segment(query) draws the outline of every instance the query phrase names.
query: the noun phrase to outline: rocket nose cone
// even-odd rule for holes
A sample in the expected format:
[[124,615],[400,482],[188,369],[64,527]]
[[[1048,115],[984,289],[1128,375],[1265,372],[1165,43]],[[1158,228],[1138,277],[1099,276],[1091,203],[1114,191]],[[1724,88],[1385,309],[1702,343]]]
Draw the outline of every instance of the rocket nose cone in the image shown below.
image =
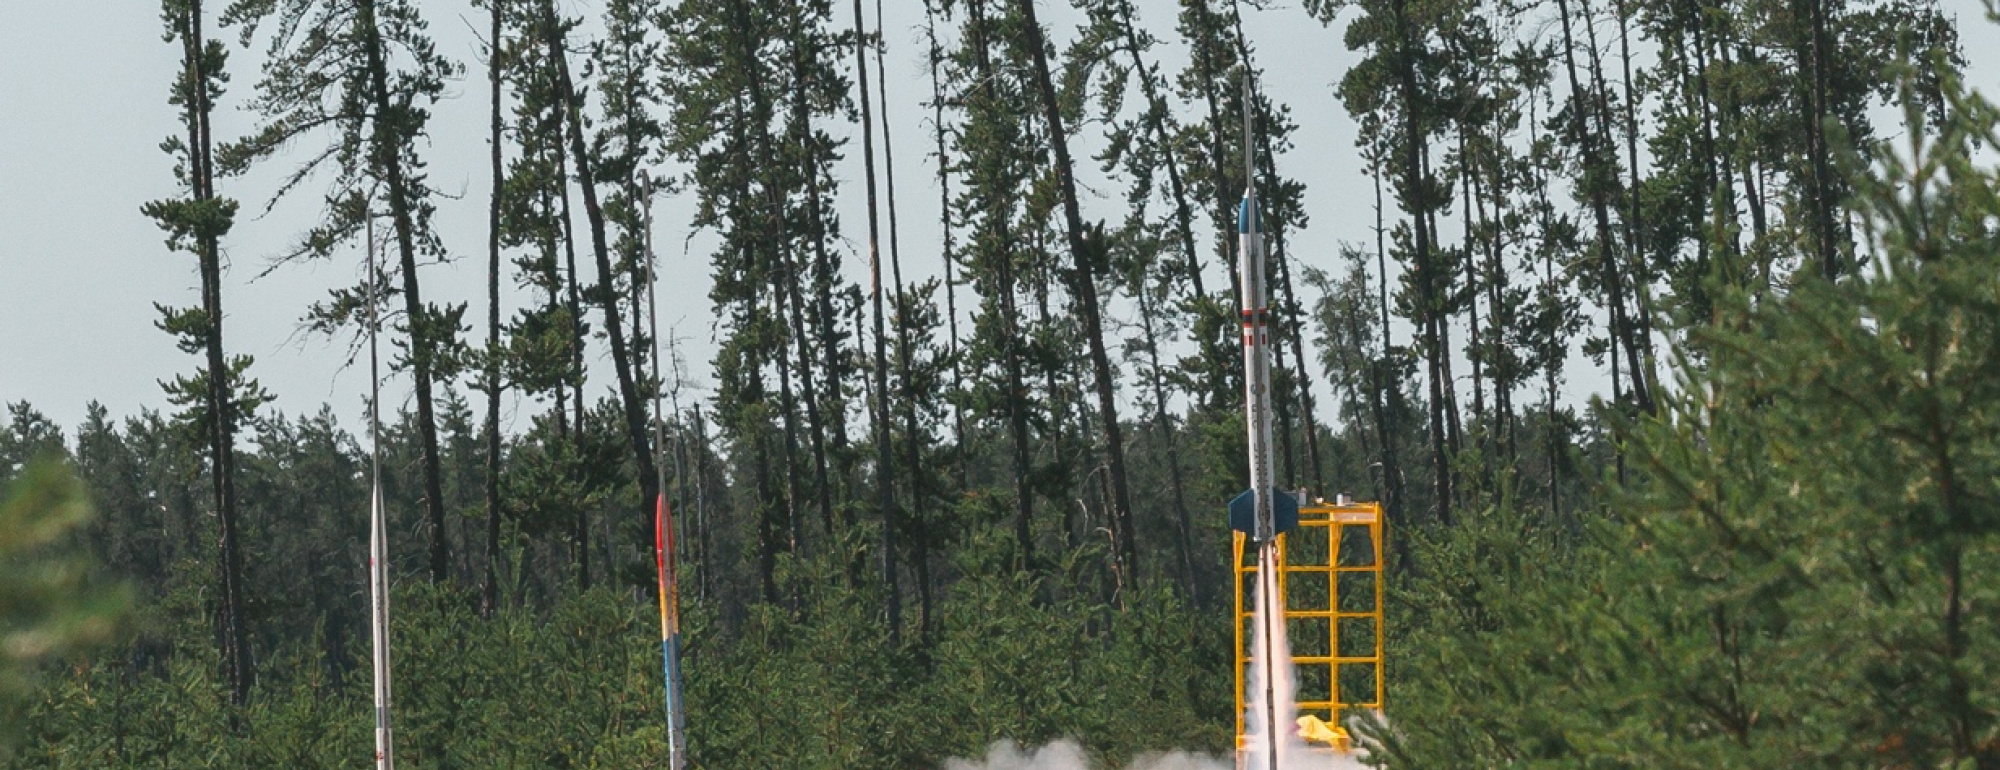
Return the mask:
[[1243,234],[1250,234],[1250,232],[1257,232],[1262,224],[1256,215],[1256,192],[1245,191],[1243,203],[1236,206],[1236,232]]

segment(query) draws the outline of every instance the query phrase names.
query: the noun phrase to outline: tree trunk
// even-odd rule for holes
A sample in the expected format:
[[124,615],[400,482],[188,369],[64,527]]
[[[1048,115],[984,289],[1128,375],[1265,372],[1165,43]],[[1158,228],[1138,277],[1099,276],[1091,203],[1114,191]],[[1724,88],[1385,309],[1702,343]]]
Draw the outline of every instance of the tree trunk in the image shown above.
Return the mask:
[[[1607,249],[1607,273],[1618,321],[1614,328],[1625,357],[1628,386],[1635,406],[1642,411],[1651,411],[1650,386],[1643,372],[1640,348],[1635,329],[1638,324],[1631,318],[1632,306],[1625,298],[1625,284],[1628,268],[1615,249]],[[1594,102],[1600,148],[1599,158],[1606,166],[1600,183],[1608,186],[1618,183],[1618,175],[1607,166],[1615,162],[1616,152],[1613,135],[1613,118],[1608,101],[1608,92],[1594,23],[1586,23],[1591,76],[1595,91]],[[1629,211],[1622,219],[1627,243],[1634,243],[1633,224]],[[1586,21],[1594,16],[1588,0],[1582,0]]]
[[1035,17],[1034,0],[1019,0],[1034,66],[1034,74],[1053,152],[1068,244],[1074,264],[1070,282],[1089,349],[1111,491],[1111,513],[1121,568],[1129,575],[1137,576],[1137,552],[1133,533],[1123,443],[1117,409],[1114,380],[1115,376],[1106,350],[1095,277],[1105,248],[1101,234],[1087,234],[1082,220],[1063,120],[1048,64],[1043,31]]
[[[1398,431],[1395,408],[1400,398],[1401,386],[1397,373],[1391,365],[1393,349],[1390,325],[1390,308],[1388,274],[1386,263],[1386,230],[1383,219],[1383,208],[1381,154],[1387,151],[1386,145],[1371,151],[1370,174],[1374,184],[1375,202],[1375,232],[1377,244],[1377,273],[1380,284],[1378,295],[1380,315],[1381,347],[1380,359],[1373,366],[1380,372],[1375,389],[1376,395],[1377,429],[1382,438],[1383,490],[1386,513],[1392,523],[1405,523],[1400,517],[1408,514],[1402,507],[1406,499],[1397,449]],[[1383,390],[1390,394],[1386,404],[1381,403]]]
[[490,129],[492,186],[489,213],[488,328],[485,367],[487,402],[485,433],[486,449],[485,507],[486,514],[485,562],[480,605],[482,617],[490,618],[497,609],[500,514],[499,480],[501,443],[499,433],[501,379],[499,338],[500,320],[499,295],[501,244],[501,212],[504,178],[503,153],[501,36],[502,32],[502,0],[490,0],[489,78],[491,102]]
[[1124,32],[1124,47],[1131,58],[1132,68],[1138,74],[1148,111],[1148,129],[1160,150],[1163,165],[1168,175],[1169,191],[1174,203],[1176,228],[1183,251],[1184,267],[1194,297],[1206,297],[1200,263],[1193,236],[1192,214],[1180,168],[1166,124],[1169,108],[1161,94],[1153,69],[1144,62],[1140,54],[1132,4],[1127,0],[1119,3],[1118,10],[1121,17],[1121,28]]
[[1452,520],[1452,488],[1451,465],[1446,443],[1444,376],[1439,360],[1445,356],[1440,335],[1435,288],[1436,279],[1430,257],[1431,233],[1426,221],[1429,209],[1423,160],[1425,139],[1421,126],[1421,111],[1416,73],[1415,40],[1404,0],[1395,0],[1394,9],[1400,55],[1398,79],[1403,102],[1405,167],[1403,171],[1408,205],[1413,218],[1414,256],[1422,318],[1420,326],[1425,336],[1429,395],[1429,426],[1432,449],[1434,512],[1440,523],[1449,526]]
[[[617,377],[631,453],[640,488],[640,509],[658,495],[656,474],[644,425],[644,414],[633,373],[631,353],[627,348],[612,281],[613,271],[609,259],[603,211],[598,201],[594,171],[586,146],[580,104],[572,85],[552,3],[544,3],[545,38],[549,56],[554,64],[557,95],[568,117],[570,148],[583,198],[598,271],[597,298],[603,313],[605,328]],[[636,545],[641,551],[652,546],[642,531],[638,536]]]
[[866,58],[869,37],[866,31],[861,0],[854,0],[856,63],[863,127],[866,196],[868,209],[871,302],[873,313],[874,374],[876,406],[872,419],[877,436],[877,475],[878,505],[882,519],[882,561],[885,607],[891,645],[900,644],[900,597],[896,549],[890,417],[885,329],[879,244],[876,172],[874,158],[874,127]]
[[[919,637],[927,634],[931,620],[931,600],[928,582],[928,536],[925,512],[927,502],[921,458],[922,443],[917,407],[921,395],[911,388],[911,347],[910,338],[911,310],[900,270],[896,193],[891,124],[887,117],[888,105],[885,54],[886,42],[877,38],[876,72],[882,87],[878,92],[884,155],[885,188],[889,229],[890,262],[896,300],[898,361],[901,396],[904,402],[906,472],[908,477],[910,509],[905,524],[913,530],[911,559],[916,563],[919,574]],[[882,27],[882,2],[876,0],[878,34]]]
[[[1613,404],[1623,404],[1624,394],[1618,352],[1620,333],[1622,298],[1617,291],[1607,201],[1601,177],[1603,169],[1595,132],[1589,126],[1587,116],[1596,112],[1592,107],[1594,101],[1585,94],[1583,83],[1578,74],[1568,0],[1557,0],[1563,37],[1564,58],[1571,91],[1570,130],[1583,155],[1584,172],[1581,184],[1589,199],[1595,223],[1595,242],[1606,293],[1607,325],[1612,377]],[[1622,482],[1625,470],[1622,450],[1615,450],[1616,473]]]
[[[1223,138],[1228,135],[1229,129],[1223,122],[1220,96],[1214,86],[1224,74],[1207,47],[1191,40],[1194,50],[1194,61],[1201,87],[1203,100],[1208,115],[1211,169],[1217,199],[1214,220],[1225,261],[1229,268],[1229,283],[1233,307],[1241,308],[1239,267],[1235,250],[1228,242],[1230,220],[1230,206],[1221,194],[1228,176]],[[1215,24],[1207,0],[1184,0],[1194,17],[1196,26],[1203,30],[1214,30]],[[1233,392],[1241,392],[1241,385],[1240,381],[1233,386]]]
[[[837,314],[834,308],[833,291],[837,273],[825,243],[827,234],[821,210],[820,173],[817,167],[808,170],[806,186],[808,211],[808,226],[813,243],[816,335],[819,341],[819,360],[825,379],[824,411],[821,415],[826,447],[820,461],[830,466],[837,460],[841,465],[824,476],[821,512],[829,541],[837,541],[837,530],[831,500],[836,495],[844,496],[852,477],[847,443],[842,358]],[[816,158],[817,142],[809,126],[804,129],[807,141],[813,143]]]
[[400,259],[407,324],[411,338],[409,352],[418,411],[418,424],[422,455],[423,485],[428,532],[430,577],[433,583],[446,581],[449,564],[439,451],[433,404],[433,359],[439,345],[419,292],[412,207],[402,165],[400,140],[394,135],[395,123],[400,122],[407,108],[392,105],[386,69],[386,55],[375,15],[375,0],[359,0],[356,20],[364,51],[374,110],[372,146],[376,164],[386,186]]
[[1635,376],[1648,385],[1645,403],[1649,410],[1652,406],[1651,391],[1658,381],[1654,370],[1653,313],[1651,298],[1651,272],[1649,268],[1641,198],[1640,159],[1637,149],[1640,129],[1636,119],[1637,104],[1642,97],[1633,89],[1632,58],[1629,41],[1629,18],[1631,14],[1626,0],[1611,0],[1617,4],[1618,23],[1624,94],[1624,123],[1629,176],[1628,194],[1627,237],[1634,270],[1634,288],[1639,314],[1636,331],[1640,348],[1635,352],[1643,361],[1643,366],[1635,364]]
[[[200,230],[197,245],[204,319],[206,324],[207,409],[209,413],[211,492],[218,520],[221,650],[233,704],[245,704],[254,675],[249,653],[247,622],[244,615],[241,543],[234,478],[232,380],[223,344],[219,248],[219,234],[209,228]],[[211,100],[210,81],[215,76],[204,68],[205,43],[200,0],[189,0],[185,9],[182,34],[186,72],[192,98],[187,100],[188,174],[193,199],[200,204],[214,201],[213,139],[210,127]]]
[[1284,308],[1289,328],[1289,342],[1293,357],[1294,386],[1297,394],[1306,451],[1305,458],[1315,490],[1328,492],[1316,425],[1316,402],[1313,392],[1308,359],[1304,351],[1303,340],[1306,328],[1302,308],[1294,293],[1285,246],[1285,238],[1281,229],[1274,238],[1279,288],[1284,298]]
[[[1015,530],[1018,569],[1029,572],[1035,569],[1033,525],[1033,497],[1030,483],[1031,459],[1025,399],[1025,386],[1021,360],[1017,284],[1012,255],[1014,237],[1007,219],[1008,212],[988,212],[989,220],[998,219],[996,238],[1003,252],[992,259],[991,269],[1000,305],[999,321],[1006,394],[1007,419],[1012,451],[1012,470],[1016,509]],[[970,37],[980,77],[975,87],[982,92],[978,96],[985,103],[997,105],[999,96],[994,87],[994,80],[999,74],[991,59],[991,39],[985,16],[985,0],[972,0],[969,4],[971,19]]]
[[[815,360],[810,351],[811,334],[806,320],[804,296],[800,286],[806,279],[792,248],[781,251],[783,275],[779,282],[780,290],[789,295],[790,320],[806,410],[813,457],[817,504],[828,548],[832,550],[835,533],[832,505],[835,493],[829,481],[828,443],[823,406],[814,373]],[[791,117],[793,140],[808,159],[802,173],[810,180],[818,174],[816,155],[812,153],[813,135],[804,92],[806,69],[802,46],[793,43],[793,79],[795,92]],[[808,182],[808,205],[814,209],[809,217],[817,217],[816,184]]]
[[[928,59],[932,88],[932,105],[938,170],[943,273],[946,292],[946,317],[954,392],[963,392],[963,375],[958,353],[960,342],[957,320],[954,267],[955,253],[951,212],[950,169],[947,152],[944,112],[945,99],[940,68],[943,58],[935,30],[935,8],[930,0],[925,0]],[[968,452],[966,448],[966,425],[962,407],[954,400],[952,404],[955,454],[959,486],[969,487]]]

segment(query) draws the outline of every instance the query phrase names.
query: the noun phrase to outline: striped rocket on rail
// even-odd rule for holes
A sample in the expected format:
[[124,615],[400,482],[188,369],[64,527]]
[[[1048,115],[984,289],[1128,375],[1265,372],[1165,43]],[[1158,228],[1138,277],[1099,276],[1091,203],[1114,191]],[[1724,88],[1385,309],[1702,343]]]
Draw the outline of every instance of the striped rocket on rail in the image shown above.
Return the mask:
[[1259,588],[1257,592],[1260,648],[1253,657],[1259,663],[1262,692],[1245,693],[1244,703],[1253,705],[1252,723],[1261,725],[1262,736],[1251,750],[1254,765],[1281,770],[1280,754],[1287,741],[1279,737],[1293,715],[1282,714],[1277,683],[1280,667],[1274,638],[1284,634],[1284,607],[1277,594],[1278,536],[1298,526],[1298,502],[1276,486],[1273,469],[1273,413],[1270,366],[1270,318],[1266,274],[1267,258],[1255,184],[1253,88],[1246,72],[1243,92],[1244,118],[1243,148],[1245,188],[1238,215],[1239,259],[1238,273],[1243,350],[1246,432],[1251,487],[1228,503],[1231,528],[1246,534],[1256,547]]
[[[1251,486],[1228,504],[1231,529],[1247,533],[1254,542],[1265,543],[1298,525],[1298,501],[1277,487],[1273,477],[1273,411],[1270,366],[1270,339],[1266,253],[1256,191],[1252,123],[1246,110],[1244,130],[1245,188],[1238,212],[1240,314],[1241,318],[1245,393],[1245,412]],[[1245,106],[1252,104],[1248,77],[1245,81]]]
[[656,517],[656,552],[659,570],[659,598],[661,618],[669,761],[669,770],[682,770],[686,765],[685,722],[685,707],[682,697],[682,679],[680,665],[680,615],[674,528],[671,511],[663,489],[657,500]]
[[643,196],[644,249],[647,267],[646,289],[652,353],[653,407],[652,411],[654,463],[658,475],[655,525],[658,578],[657,590],[661,615],[664,688],[668,752],[668,770],[683,770],[687,765],[686,717],[680,657],[680,612],[676,534],[667,493],[664,417],[661,407],[661,391],[665,384],[660,375],[660,339],[657,294],[657,263],[653,249],[651,203],[653,187],[649,174],[642,168],[639,173]]

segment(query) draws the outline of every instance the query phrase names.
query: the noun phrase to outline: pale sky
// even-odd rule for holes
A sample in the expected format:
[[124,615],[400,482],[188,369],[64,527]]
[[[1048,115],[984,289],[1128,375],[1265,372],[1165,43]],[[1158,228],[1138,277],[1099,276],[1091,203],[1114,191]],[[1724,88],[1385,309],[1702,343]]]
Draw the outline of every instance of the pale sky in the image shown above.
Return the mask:
[[[154,223],[139,213],[143,202],[177,194],[160,140],[180,129],[166,97],[180,49],[162,40],[158,4],[144,0],[17,2],[0,28],[0,403],[26,400],[67,428],[76,427],[93,399],[118,417],[167,406],[158,382],[199,366],[155,326],[154,303],[194,305],[198,283],[192,255],[168,252]],[[243,200],[245,212],[226,242],[225,339],[230,352],[256,356],[252,374],[279,397],[272,407],[294,415],[331,403],[350,431],[357,427],[367,383],[365,367],[344,368],[346,342],[308,336],[296,328],[303,308],[359,274],[359,249],[340,261],[266,271],[270,256],[317,217],[320,187],[312,185],[265,216],[256,216],[288,161],[280,159],[248,177],[221,181],[219,193]],[[1355,128],[1333,94],[1333,85],[1356,58],[1341,45],[1341,30],[1313,22],[1292,0],[1245,17],[1269,91],[1293,110],[1296,149],[1278,159],[1282,173],[1305,182],[1311,224],[1289,237],[1294,260],[1334,270],[1340,242],[1372,242],[1372,191],[1354,148]],[[439,51],[468,65],[470,73],[437,108],[425,154],[436,189],[460,199],[440,199],[438,226],[454,262],[421,268],[424,296],[432,302],[470,302],[476,337],[483,340],[487,194],[486,93],[474,29],[486,26],[469,2],[424,2]],[[936,171],[929,160],[929,84],[921,38],[921,4],[909,0],[888,0],[889,77],[905,279],[939,274]],[[709,383],[715,339],[709,298],[708,236],[689,236],[687,200],[663,197],[655,206],[663,323],[676,326],[695,388]],[[1944,0],[1959,22],[1972,84],[1990,92],[2000,73],[2000,37],[1977,0]],[[859,142],[853,142],[840,173],[850,276],[865,280],[865,223]],[[242,108],[258,77],[259,50],[232,52],[230,92],[220,100],[214,128],[220,138],[238,137],[254,124]],[[1087,218],[1122,216],[1123,185],[1094,171],[1083,172]],[[1174,3],[1139,1],[1142,21],[1170,42]],[[1043,3],[1043,22],[1066,40],[1079,18],[1065,3]],[[592,398],[616,388],[601,350],[593,347]],[[1606,380],[1580,363],[1572,366],[1572,398]],[[1171,42],[1160,53],[1169,71],[1180,68],[1186,51]],[[529,411],[512,404],[505,413],[512,429],[524,428]],[[569,0],[568,11],[595,17],[599,3]],[[1223,269],[1210,254],[1208,285],[1224,287]],[[408,384],[399,379],[384,384],[389,398],[407,398]],[[1075,153],[1082,163],[1100,126],[1092,125]],[[837,2],[836,23],[851,25],[851,5]],[[1326,418],[1332,414],[1323,378],[1318,387]],[[511,314],[520,300],[503,292],[503,313]]]

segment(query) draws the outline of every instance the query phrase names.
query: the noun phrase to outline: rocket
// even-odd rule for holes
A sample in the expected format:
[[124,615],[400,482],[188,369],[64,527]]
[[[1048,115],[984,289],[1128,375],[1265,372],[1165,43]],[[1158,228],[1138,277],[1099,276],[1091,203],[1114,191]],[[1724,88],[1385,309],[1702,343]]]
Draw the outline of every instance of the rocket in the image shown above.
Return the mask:
[[657,590],[661,620],[664,690],[669,770],[683,770],[687,764],[686,718],[681,664],[680,611],[676,538],[672,511],[667,495],[664,419],[661,407],[661,390],[658,310],[656,286],[657,264],[653,254],[650,175],[643,169],[638,173],[643,190],[644,249],[647,266],[646,286],[652,343],[653,417],[653,441],[657,488],[655,528],[656,542]]
[[[1244,403],[1250,478],[1250,487],[1228,503],[1230,526],[1260,545],[1272,542],[1275,537],[1298,526],[1298,501],[1278,488],[1273,479],[1273,413],[1271,388],[1269,316],[1265,249],[1254,180],[1255,169],[1251,119],[1247,110],[1244,125],[1245,190],[1238,211],[1239,285],[1245,395]],[[1250,104],[1250,81],[1245,77],[1245,104]]]
[[1246,72],[1244,83],[1245,114],[1243,144],[1245,189],[1238,213],[1239,265],[1238,271],[1244,371],[1245,409],[1250,488],[1231,500],[1228,507],[1231,529],[1245,533],[1258,550],[1258,614],[1265,626],[1259,630],[1263,648],[1253,657],[1260,662],[1263,693],[1246,693],[1245,701],[1259,710],[1263,727],[1263,754],[1270,770],[1279,770],[1280,732],[1292,717],[1279,718],[1279,698],[1275,685],[1277,670],[1273,637],[1285,632],[1284,609],[1277,590],[1277,536],[1298,527],[1298,502],[1275,485],[1273,477],[1273,416],[1271,386],[1269,316],[1265,249],[1254,180],[1255,176],[1251,82]]
[[657,499],[656,516],[656,550],[659,572],[658,588],[661,617],[668,747],[670,770],[682,770],[686,765],[685,707],[682,695],[682,675],[680,663],[680,615],[674,529],[671,510],[663,487]]
[[377,314],[379,281],[373,224],[374,216],[371,199],[366,220],[366,256],[369,293],[368,316],[368,336],[370,379],[369,415],[371,438],[371,500],[369,546],[369,568],[375,747],[374,757],[376,770],[394,770],[394,748],[392,728],[392,678],[390,664],[389,588],[386,545],[386,518],[381,477],[382,460],[380,432],[380,383],[378,346],[379,319]]

